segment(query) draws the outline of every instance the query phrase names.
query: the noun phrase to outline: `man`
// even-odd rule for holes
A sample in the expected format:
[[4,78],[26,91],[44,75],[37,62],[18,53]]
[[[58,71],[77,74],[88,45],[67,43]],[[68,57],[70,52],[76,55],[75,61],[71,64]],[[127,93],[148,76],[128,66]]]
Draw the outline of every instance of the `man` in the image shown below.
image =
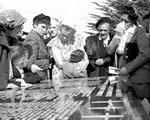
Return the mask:
[[49,44],[49,43],[52,39],[58,35],[61,22],[60,24],[60,21],[56,18],[51,18],[51,24],[49,28],[48,29],[47,34],[43,37],[45,37],[44,42],[46,45]]
[[[44,35],[47,34],[47,31],[50,24],[51,19],[50,18],[50,17],[43,14],[40,14],[38,15],[33,18],[33,28],[28,34],[24,42],[24,44],[30,44],[32,47],[32,54],[29,59],[29,61],[27,65],[27,69],[30,70],[35,73],[35,72],[39,75],[39,79],[41,80],[46,79],[47,73],[47,71],[49,67],[50,62],[49,55],[46,45],[44,43]],[[32,81],[36,82],[37,81],[33,78],[25,82],[31,83]],[[32,66],[32,64],[34,64],[38,66],[39,67]]]
[[52,18],[51,21],[51,25],[49,30],[50,32],[51,37],[53,38],[57,36],[59,32],[59,28],[61,23],[60,22],[57,18]]
[[110,34],[111,24],[111,20],[107,17],[102,17],[96,24],[95,26],[98,32],[96,35],[87,37],[86,41],[85,50],[88,56],[89,62],[89,64],[87,68],[88,76],[89,77],[94,77],[103,76],[107,75],[108,66],[112,65],[113,64],[112,59],[112,57],[107,54],[106,49],[107,46],[110,42],[112,38],[112,35]]

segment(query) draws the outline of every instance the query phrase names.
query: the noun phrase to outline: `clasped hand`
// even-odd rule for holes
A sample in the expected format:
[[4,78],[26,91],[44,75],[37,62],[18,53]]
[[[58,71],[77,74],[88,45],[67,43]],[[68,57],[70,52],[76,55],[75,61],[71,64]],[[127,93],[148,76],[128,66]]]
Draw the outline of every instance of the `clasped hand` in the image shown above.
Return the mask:
[[122,67],[119,72],[119,77],[122,82],[127,82],[128,80],[128,72],[126,68],[124,67]]
[[95,61],[96,66],[97,65],[103,65],[104,63],[104,59],[100,59],[102,58],[98,59]]

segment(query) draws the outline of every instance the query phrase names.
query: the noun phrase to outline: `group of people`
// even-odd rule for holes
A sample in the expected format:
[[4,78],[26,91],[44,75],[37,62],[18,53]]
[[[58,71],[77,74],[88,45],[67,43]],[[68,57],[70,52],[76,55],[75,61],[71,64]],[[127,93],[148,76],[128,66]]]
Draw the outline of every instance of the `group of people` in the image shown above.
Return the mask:
[[111,32],[112,28],[112,20],[108,17],[103,17],[99,19],[95,25],[95,27],[98,32],[97,34],[87,37],[85,41],[82,36],[72,27],[67,25],[55,18],[51,18],[51,17],[44,14],[39,14],[33,18],[33,28],[28,34],[25,38],[25,40],[21,42],[17,40],[17,34],[21,31],[22,27],[26,20],[21,14],[14,10],[6,10],[0,13],[0,26],[2,26],[0,30],[0,82],[1,80],[0,89],[2,90],[8,88],[10,84],[17,85],[29,85],[33,84],[38,83],[42,80],[48,79],[47,76],[48,70],[53,83],[57,91],[62,85],[63,78],[64,79],[87,77],[91,77],[108,76],[108,66],[114,66],[120,69],[119,73],[123,87],[125,91],[129,91],[140,99],[147,98],[148,102],[150,99],[150,41],[145,29],[142,25],[138,23],[138,16],[134,10],[133,6],[124,6],[121,12],[121,22],[116,25],[115,32]]
[[141,100],[145,98],[150,102],[150,47],[150,39],[145,27],[149,26],[149,24],[145,25],[144,19],[140,24],[138,21],[138,16],[132,6],[124,6],[121,12],[121,19],[120,23],[117,24],[115,29],[113,30],[116,32],[111,32],[111,22],[110,18],[106,17],[103,17],[96,23],[95,28],[97,29],[98,33],[95,35],[87,37],[85,46],[84,47],[86,52],[88,56],[89,62],[87,69],[88,77],[90,77],[103,76],[108,75],[108,66],[113,66],[119,68],[119,75],[121,82],[123,92],[128,92],[130,93]]
[[[2,90],[10,88],[14,88],[22,86],[30,86],[33,84],[40,83],[40,81],[48,79],[48,73],[50,78],[54,82],[52,82],[56,89],[62,85],[62,80],[65,78],[83,77],[87,77],[86,70],[88,63],[88,59],[83,47],[83,37],[73,28],[60,22],[57,18],[52,18],[44,14],[39,14],[33,18],[33,27],[31,31],[27,34],[24,40],[19,41],[18,36],[21,32],[24,24],[26,20],[18,11],[14,10],[5,10],[0,13],[0,23],[2,28],[4,28],[0,30],[0,48],[1,46],[0,53],[0,79],[1,81],[0,90]],[[69,65],[73,72],[75,68],[75,73],[71,74],[65,67]],[[72,64],[75,67],[72,70]]]

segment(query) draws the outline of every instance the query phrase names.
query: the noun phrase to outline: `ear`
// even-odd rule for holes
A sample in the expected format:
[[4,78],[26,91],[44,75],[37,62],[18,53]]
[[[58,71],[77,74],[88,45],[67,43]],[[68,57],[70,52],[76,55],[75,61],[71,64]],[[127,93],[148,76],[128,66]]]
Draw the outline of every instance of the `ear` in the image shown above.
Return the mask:
[[38,24],[33,23],[33,27],[34,29],[37,28]]

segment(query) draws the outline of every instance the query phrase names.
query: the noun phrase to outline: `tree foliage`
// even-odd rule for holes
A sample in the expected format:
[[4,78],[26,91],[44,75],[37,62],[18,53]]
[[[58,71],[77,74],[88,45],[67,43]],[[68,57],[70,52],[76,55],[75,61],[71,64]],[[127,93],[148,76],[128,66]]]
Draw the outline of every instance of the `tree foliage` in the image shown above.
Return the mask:
[[[92,2],[96,7],[95,9],[101,12],[105,16],[107,16],[111,18],[113,22],[113,26],[115,27],[115,26],[120,20],[120,13],[122,9],[123,6],[126,5],[132,5],[135,9],[139,17],[139,21],[141,21],[146,14],[150,13],[149,10],[150,12],[150,0],[104,0],[106,1],[102,3],[104,4],[102,4],[98,2]],[[95,13],[91,13],[89,14],[91,18],[95,19],[96,21],[102,17],[101,15],[93,14]],[[88,25],[86,26],[90,27],[90,29],[95,31],[95,23],[88,23]],[[90,34],[92,34],[91,32]]]

